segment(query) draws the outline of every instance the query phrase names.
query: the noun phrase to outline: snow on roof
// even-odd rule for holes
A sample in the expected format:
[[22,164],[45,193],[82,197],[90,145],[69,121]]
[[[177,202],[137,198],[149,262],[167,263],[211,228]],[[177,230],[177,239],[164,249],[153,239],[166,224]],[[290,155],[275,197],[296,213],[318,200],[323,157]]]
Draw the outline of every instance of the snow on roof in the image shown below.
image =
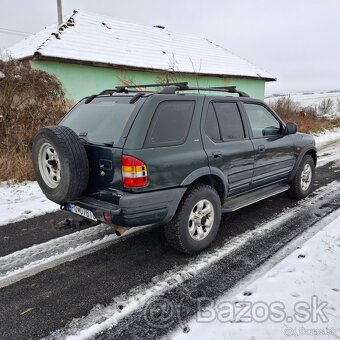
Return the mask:
[[22,59],[35,57],[64,59],[95,63],[125,66],[137,68],[161,70],[170,70],[178,72],[236,76],[256,78],[262,78],[266,80],[275,80],[275,77],[244,59],[237,56],[228,50],[206,39],[189,34],[175,33],[159,27],[151,27],[135,24],[109,17],[90,13],[77,9],[61,26],[52,25],[16,44],[9,48],[7,52],[15,59]]

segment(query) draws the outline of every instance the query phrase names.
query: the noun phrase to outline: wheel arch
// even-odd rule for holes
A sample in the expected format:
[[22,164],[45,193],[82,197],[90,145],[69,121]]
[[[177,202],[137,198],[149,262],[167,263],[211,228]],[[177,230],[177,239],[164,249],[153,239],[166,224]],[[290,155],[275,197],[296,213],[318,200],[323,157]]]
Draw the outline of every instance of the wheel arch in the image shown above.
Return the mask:
[[185,178],[181,185],[187,186],[191,186],[200,183],[206,184],[211,186],[217,191],[222,203],[227,195],[228,187],[223,172],[217,168],[204,167],[194,171]]
[[303,155],[309,155],[313,158],[315,166],[317,165],[317,154],[316,149],[310,149]]
[[309,155],[312,157],[315,165],[316,167],[317,161],[317,152],[315,146],[308,145],[303,148],[296,160],[295,164],[291,173],[289,177],[288,182],[290,182],[294,177],[302,160],[304,156]]

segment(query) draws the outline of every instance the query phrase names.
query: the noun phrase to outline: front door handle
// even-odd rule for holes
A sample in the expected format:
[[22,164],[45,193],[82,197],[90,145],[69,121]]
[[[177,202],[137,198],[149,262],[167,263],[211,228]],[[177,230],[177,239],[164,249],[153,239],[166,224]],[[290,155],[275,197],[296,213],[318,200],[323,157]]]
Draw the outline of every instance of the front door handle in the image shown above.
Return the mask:
[[263,145],[259,145],[261,146],[258,146],[259,153],[264,153],[265,151],[265,146]]
[[222,155],[221,151],[214,151],[216,152],[212,152],[212,154],[214,158],[218,158],[222,157]]

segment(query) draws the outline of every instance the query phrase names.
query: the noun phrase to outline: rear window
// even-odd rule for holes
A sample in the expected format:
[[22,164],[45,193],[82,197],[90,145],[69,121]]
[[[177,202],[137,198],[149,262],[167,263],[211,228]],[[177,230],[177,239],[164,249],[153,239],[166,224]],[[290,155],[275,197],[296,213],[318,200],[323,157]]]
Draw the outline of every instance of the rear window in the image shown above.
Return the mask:
[[195,102],[191,101],[167,101],[161,103],[157,108],[150,125],[145,145],[149,147],[162,146],[170,146],[183,144],[185,142],[189,129],[194,109]]
[[97,143],[112,142],[118,144],[128,120],[135,108],[135,105],[127,103],[110,100],[102,99],[99,98],[87,104],[81,103],[74,107],[61,122],[60,125],[68,127],[75,131],[78,134],[86,134],[86,138],[91,142]]

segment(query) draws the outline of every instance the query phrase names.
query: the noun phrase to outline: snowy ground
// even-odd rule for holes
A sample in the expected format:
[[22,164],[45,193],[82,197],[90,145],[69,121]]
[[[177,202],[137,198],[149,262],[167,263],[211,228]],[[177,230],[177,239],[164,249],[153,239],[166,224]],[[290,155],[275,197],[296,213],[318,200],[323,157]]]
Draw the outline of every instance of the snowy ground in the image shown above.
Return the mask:
[[335,213],[336,218],[302,246],[254,282],[233,297],[227,295],[223,296],[216,302],[212,301],[210,307],[202,309],[189,324],[190,331],[184,334],[182,329],[171,337],[177,340],[184,339],[286,339],[290,338],[309,339],[331,339],[340,337],[340,273],[339,269],[340,249],[340,209]]
[[334,129],[325,131],[325,132],[315,135],[315,139],[316,143],[317,146],[321,146],[325,143],[333,141],[338,140],[340,139],[340,127]]
[[[336,128],[330,131],[326,131],[323,133],[315,136],[316,144],[318,151],[318,161],[317,166],[319,167],[324,165],[330,162],[335,162],[336,167],[338,162],[339,164],[340,158],[339,149],[339,145],[338,141],[340,140],[339,135],[340,137],[340,128]],[[334,169],[334,171],[339,171],[338,169]]]
[[329,99],[328,98],[332,100],[334,105],[334,113],[337,113],[335,112],[336,110],[337,100],[340,100],[340,92],[337,92],[333,93],[315,93],[311,94],[295,93],[284,96],[267,97],[265,100],[267,103],[275,101],[283,97],[289,97],[293,100],[299,103],[300,103],[301,106],[305,107],[309,106],[316,107],[325,99]]
[[30,218],[60,209],[58,205],[50,201],[45,197],[37,183],[28,181],[23,183],[14,183],[4,182],[0,183],[0,226],[14,222]]

